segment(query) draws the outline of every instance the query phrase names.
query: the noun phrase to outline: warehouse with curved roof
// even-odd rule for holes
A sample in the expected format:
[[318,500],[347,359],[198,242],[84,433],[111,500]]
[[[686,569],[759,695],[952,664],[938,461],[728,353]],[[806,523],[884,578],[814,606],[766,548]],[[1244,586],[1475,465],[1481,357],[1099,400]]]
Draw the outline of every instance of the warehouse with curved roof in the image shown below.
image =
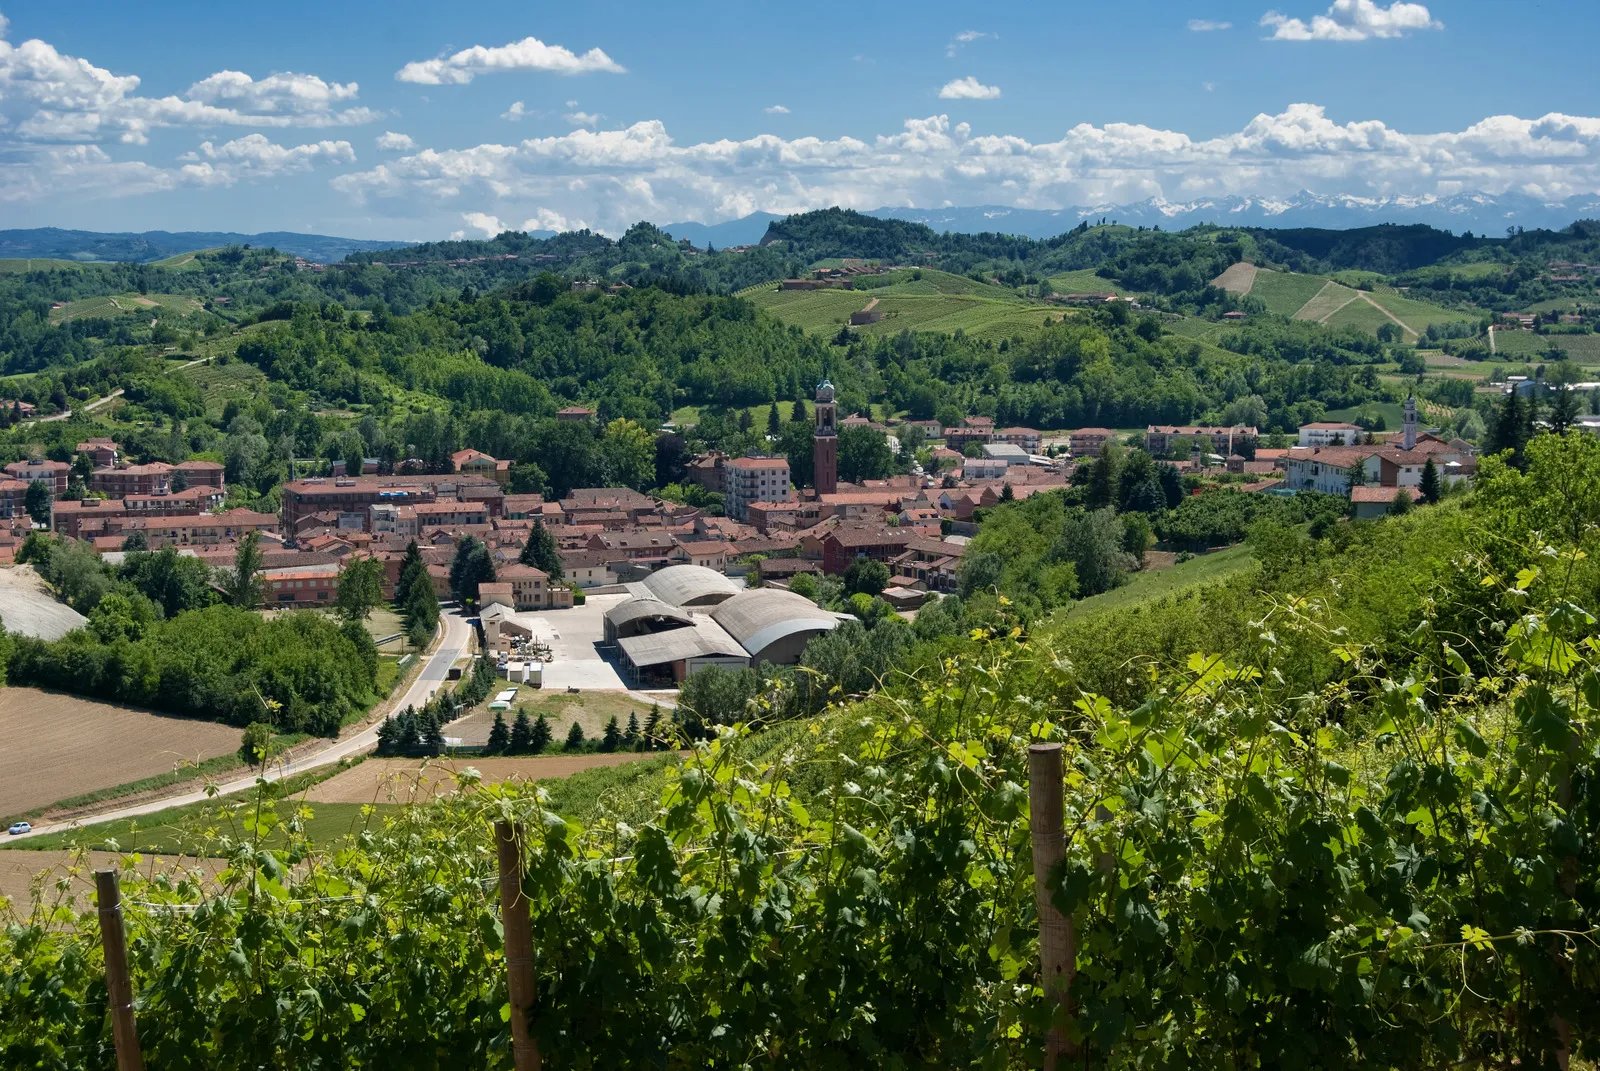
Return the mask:
[[688,611],[651,597],[635,597],[627,600],[607,610],[603,616],[605,640],[614,644],[620,639],[645,633],[653,633],[693,625],[693,618]]
[[636,596],[653,598],[677,607],[701,607],[715,605],[741,592],[743,588],[723,574],[702,566],[682,564],[661,568],[640,581],[628,585],[629,590]]
[[711,613],[711,617],[748,652],[752,663],[797,664],[806,645],[812,638],[836,627],[843,617],[822,609],[803,596],[783,589],[760,588],[742,592],[720,603]]
[[[636,687],[649,683],[680,683],[697,669],[713,665],[731,668],[763,662],[797,664],[809,640],[837,626],[847,616],[824,611],[799,594],[776,588],[740,590],[709,607],[687,608],[651,594],[645,582],[629,586],[635,596],[609,609],[604,616],[605,640],[616,647],[623,672]],[[661,587],[662,593],[694,598],[717,594],[703,578],[691,574]],[[689,566],[679,566],[653,575],[657,576]]]

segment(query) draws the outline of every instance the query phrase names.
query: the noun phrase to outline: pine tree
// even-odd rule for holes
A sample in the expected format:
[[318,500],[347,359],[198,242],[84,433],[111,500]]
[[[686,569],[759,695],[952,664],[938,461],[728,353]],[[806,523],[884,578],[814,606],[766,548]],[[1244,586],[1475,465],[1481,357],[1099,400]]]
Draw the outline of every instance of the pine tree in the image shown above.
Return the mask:
[[425,708],[425,712],[421,720],[421,748],[426,754],[436,756],[442,754],[444,745],[440,716],[436,708]]
[[1402,488],[1397,491],[1387,510],[1388,514],[1392,516],[1404,515],[1412,510],[1414,503],[1408,491]]
[[1432,457],[1428,457],[1424,465],[1420,479],[1420,489],[1425,503],[1434,503],[1438,501],[1440,492],[1440,483],[1438,470]]
[[553,580],[560,580],[563,575],[563,569],[556,540],[545,527],[539,518],[535,518],[527,540],[519,557],[519,562],[542,570]]
[[622,736],[618,725],[617,718],[613,715],[606,724],[600,749],[605,752],[614,752],[618,749],[622,741]]
[[508,750],[510,754],[524,754],[534,752],[540,749],[534,747],[535,729],[526,711],[521,711],[516,716],[509,735]]
[[546,713],[541,713],[532,726],[529,749],[534,754],[544,752],[550,745],[553,735]]
[[1366,474],[1364,461],[1355,461],[1350,467],[1347,473],[1348,484],[1352,488],[1366,485]]
[[574,721],[571,725],[567,734],[564,747],[566,751],[571,752],[581,751],[585,742],[584,731],[578,722]]
[[496,711],[491,729],[488,735],[486,750],[489,754],[506,754],[510,747],[510,735],[502,712]]
[[399,754],[413,754],[421,747],[417,714],[414,707],[408,706],[397,718],[396,749]]
[[398,736],[398,727],[393,716],[386,716],[379,727],[377,735],[377,753],[382,756],[396,753],[396,743]]
[[630,711],[630,715],[627,728],[624,734],[624,741],[627,748],[631,750],[637,750],[640,744],[640,727],[636,711]]
[[1516,388],[1515,384],[1505,396],[1497,413],[1489,435],[1489,453],[1512,452],[1514,465],[1520,467],[1522,448],[1526,441],[1524,436],[1525,420],[1523,408]]
[[777,402],[773,401],[769,409],[767,423],[767,434],[775,438],[781,434],[781,425],[779,412]]
[[658,736],[661,718],[661,711],[658,703],[653,703],[643,730],[645,750],[655,750],[658,746]]
[[807,424],[811,423],[812,419],[807,410],[806,403],[803,397],[796,397],[791,416],[791,423],[798,424]]

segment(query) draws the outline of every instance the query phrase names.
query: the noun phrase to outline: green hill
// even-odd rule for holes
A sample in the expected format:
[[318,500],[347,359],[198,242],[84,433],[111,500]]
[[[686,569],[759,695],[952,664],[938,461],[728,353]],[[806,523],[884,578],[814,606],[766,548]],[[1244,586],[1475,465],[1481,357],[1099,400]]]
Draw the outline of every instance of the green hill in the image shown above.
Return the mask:
[[953,333],[959,329],[968,335],[985,338],[1006,338],[1036,329],[1049,320],[1060,320],[1066,312],[1059,307],[1030,302],[1008,289],[935,269],[918,268],[891,272],[879,277],[866,277],[867,286],[859,290],[780,290],[775,283],[745,289],[739,294],[778,317],[782,321],[813,333],[831,334],[848,325],[850,316],[875,300],[877,310],[885,314],[880,322],[853,328],[863,334],[894,334],[904,330]]

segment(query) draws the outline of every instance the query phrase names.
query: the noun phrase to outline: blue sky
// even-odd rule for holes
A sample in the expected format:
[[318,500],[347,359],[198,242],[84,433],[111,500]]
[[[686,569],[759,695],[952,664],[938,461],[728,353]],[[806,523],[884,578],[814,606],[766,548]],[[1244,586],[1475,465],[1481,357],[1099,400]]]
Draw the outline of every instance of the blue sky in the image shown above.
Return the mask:
[[638,218],[716,222],[758,210],[783,212],[838,203],[854,207],[1001,204],[1044,209],[1160,198],[1178,202],[1228,195],[1280,198],[1298,191],[1423,198],[1477,190],[1526,192],[1552,199],[1600,190],[1600,81],[1579,52],[1600,28],[1600,4],[1572,2],[1379,2],[1368,0],[1050,5],[864,5],[803,16],[793,4],[316,3],[127,5],[0,2],[0,225],[135,229],[303,230],[373,238],[476,237],[500,227],[592,226],[615,234]]

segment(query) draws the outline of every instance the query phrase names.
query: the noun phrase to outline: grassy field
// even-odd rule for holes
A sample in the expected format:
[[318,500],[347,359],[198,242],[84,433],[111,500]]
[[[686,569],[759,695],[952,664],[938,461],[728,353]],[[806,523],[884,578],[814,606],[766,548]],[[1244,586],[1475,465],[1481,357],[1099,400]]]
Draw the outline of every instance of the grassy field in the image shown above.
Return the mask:
[[1295,319],[1323,322],[1353,300],[1359,300],[1358,292],[1329,280],[1293,314]]
[[70,260],[47,258],[9,258],[0,260],[0,274],[9,274],[45,270],[81,269],[83,265],[79,262]]
[[1460,310],[1453,310],[1411,299],[1397,292],[1385,289],[1374,292],[1370,295],[1372,300],[1391,313],[1415,332],[1420,333],[1431,323],[1444,323],[1476,319],[1476,315]]
[[1589,365],[1600,365],[1600,335],[1540,335],[1532,331],[1516,330],[1512,331],[1495,331],[1496,356],[1504,357],[1523,358],[1537,362],[1552,345],[1565,350],[1569,358],[1577,363]]
[[[626,729],[630,715],[637,715],[641,727],[646,723],[651,704],[636,700],[621,692],[586,692],[575,695],[559,691],[549,692],[521,684],[511,710],[504,712],[508,725],[518,713],[526,711],[531,719],[537,719],[541,713],[547,716],[557,743],[564,740],[570,725],[575,721],[582,727],[587,740],[600,737],[608,720],[616,716],[620,728]],[[495,714],[484,707],[449,725],[446,730],[446,736],[460,739],[462,746],[477,747],[485,745]]]
[[235,751],[239,744],[239,729],[222,724],[167,716],[70,695],[13,686],[0,691],[0,739],[6,742],[0,753],[0,815],[24,814],[65,799],[170,773],[185,762],[199,762]]
[[1049,280],[1055,293],[1061,294],[1072,293],[1115,293],[1126,296],[1132,296],[1134,292],[1116,283],[1112,280],[1096,275],[1093,269],[1082,269],[1050,276]]
[[1108,592],[1075,602],[1057,615],[1060,620],[1069,620],[1105,610],[1121,608],[1157,599],[1217,580],[1250,567],[1255,561],[1248,547],[1240,545],[1198,556],[1161,571],[1143,571],[1132,574],[1127,583]]
[[1362,413],[1382,415],[1387,426],[1382,430],[1397,431],[1403,427],[1404,414],[1401,405],[1385,402],[1370,402],[1365,405],[1330,411],[1322,418],[1328,421],[1357,422]]
[[1022,302],[1003,289],[940,273],[942,280],[928,278],[935,273],[927,272],[923,280],[895,284],[866,291],[780,291],[771,287],[743,292],[747,298],[789,324],[796,325],[809,332],[832,335],[848,324],[849,316],[875,298],[885,318],[881,322],[852,329],[862,334],[895,334],[903,330],[951,333],[960,330],[974,337],[1000,339],[1035,330],[1047,322],[1059,321],[1065,314],[1060,308]]
[[1326,278],[1321,276],[1263,270],[1257,272],[1254,284],[1249,292],[1251,296],[1263,301],[1270,313],[1293,317],[1327,284]]
[[1374,335],[1382,325],[1387,323],[1393,325],[1394,321],[1383,310],[1359,295],[1355,300],[1349,302],[1324,321],[1329,328],[1354,328]]

